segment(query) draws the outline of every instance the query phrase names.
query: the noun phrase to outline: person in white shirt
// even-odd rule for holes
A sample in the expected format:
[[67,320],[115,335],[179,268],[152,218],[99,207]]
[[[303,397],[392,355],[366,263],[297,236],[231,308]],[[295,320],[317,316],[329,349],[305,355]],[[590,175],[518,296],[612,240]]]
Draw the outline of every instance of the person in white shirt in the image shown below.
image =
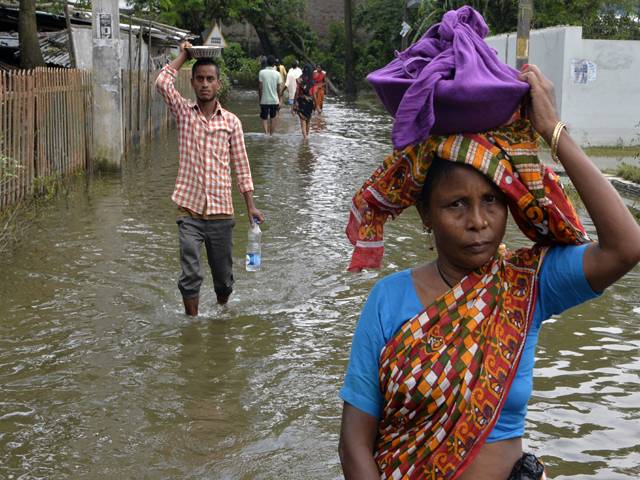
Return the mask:
[[290,68],[287,74],[285,85],[287,91],[288,99],[288,103],[292,108],[295,102],[297,86],[297,79],[302,75],[302,71],[297,60],[294,60],[292,68]]
[[275,66],[276,60],[271,54],[267,58],[267,67],[263,69],[259,72],[259,86],[260,112],[260,116],[265,134],[272,136],[276,128],[277,116],[284,87],[282,83],[282,79]]

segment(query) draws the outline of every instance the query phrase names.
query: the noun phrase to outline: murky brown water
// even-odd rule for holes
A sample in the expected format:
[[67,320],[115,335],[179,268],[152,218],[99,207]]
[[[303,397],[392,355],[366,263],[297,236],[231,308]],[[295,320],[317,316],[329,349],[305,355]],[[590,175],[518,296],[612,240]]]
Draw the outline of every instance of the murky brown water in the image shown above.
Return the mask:
[[[235,232],[236,290],[227,308],[217,308],[210,278],[205,279],[203,315],[194,321],[182,315],[176,280],[178,272],[177,235],[170,195],[177,170],[175,135],[156,142],[143,156],[127,164],[121,177],[98,178],[77,185],[68,195],[41,211],[23,241],[0,264],[0,478],[289,479],[334,479],[342,476],[336,451],[341,405],[337,395],[345,369],[354,325],[369,288],[378,277],[428,258],[415,212],[407,213],[389,225],[385,270],[355,275],[345,271],[351,249],[343,234],[351,194],[387,153],[390,121],[365,100],[357,105],[329,102],[323,117],[314,120],[310,142],[302,143],[296,120],[285,115],[278,135],[269,139],[260,134],[255,98],[248,92],[237,92],[230,107],[242,117],[256,184],[256,201],[267,217],[264,236],[264,270],[254,274],[244,272],[243,263],[247,223],[240,198],[236,195],[239,217]],[[572,310],[546,324],[541,333],[534,393],[530,409],[526,444],[547,462],[554,479],[635,479],[640,477],[640,296],[638,292],[640,273],[638,268],[596,301]],[[508,242],[513,246],[522,243],[521,236],[510,228]]]

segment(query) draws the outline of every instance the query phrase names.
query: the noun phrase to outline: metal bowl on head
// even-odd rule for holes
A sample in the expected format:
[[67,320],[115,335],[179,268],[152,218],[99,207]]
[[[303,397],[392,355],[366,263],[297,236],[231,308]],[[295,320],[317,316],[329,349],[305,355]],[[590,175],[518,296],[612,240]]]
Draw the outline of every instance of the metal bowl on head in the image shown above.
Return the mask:
[[196,59],[201,58],[213,58],[221,56],[222,48],[218,46],[193,46],[186,49],[191,57]]

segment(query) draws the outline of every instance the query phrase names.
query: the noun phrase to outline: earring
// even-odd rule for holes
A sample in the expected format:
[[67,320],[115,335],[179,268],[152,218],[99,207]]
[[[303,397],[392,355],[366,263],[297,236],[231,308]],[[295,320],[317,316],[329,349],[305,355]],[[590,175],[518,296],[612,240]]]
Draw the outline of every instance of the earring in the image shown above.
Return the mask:
[[427,242],[429,250],[432,251],[434,250],[433,237],[433,232],[431,228],[425,225],[423,225],[423,231],[424,233],[427,237]]

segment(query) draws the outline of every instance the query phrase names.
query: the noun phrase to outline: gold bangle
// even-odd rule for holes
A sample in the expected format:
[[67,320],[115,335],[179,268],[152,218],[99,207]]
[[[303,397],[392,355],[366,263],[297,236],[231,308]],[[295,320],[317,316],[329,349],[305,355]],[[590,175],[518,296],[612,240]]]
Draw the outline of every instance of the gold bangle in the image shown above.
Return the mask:
[[563,129],[566,128],[566,124],[560,121],[558,121],[554,128],[550,148],[551,146],[551,154],[552,160],[556,163],[560,163],[557,155],[557,151],[560,137]]

